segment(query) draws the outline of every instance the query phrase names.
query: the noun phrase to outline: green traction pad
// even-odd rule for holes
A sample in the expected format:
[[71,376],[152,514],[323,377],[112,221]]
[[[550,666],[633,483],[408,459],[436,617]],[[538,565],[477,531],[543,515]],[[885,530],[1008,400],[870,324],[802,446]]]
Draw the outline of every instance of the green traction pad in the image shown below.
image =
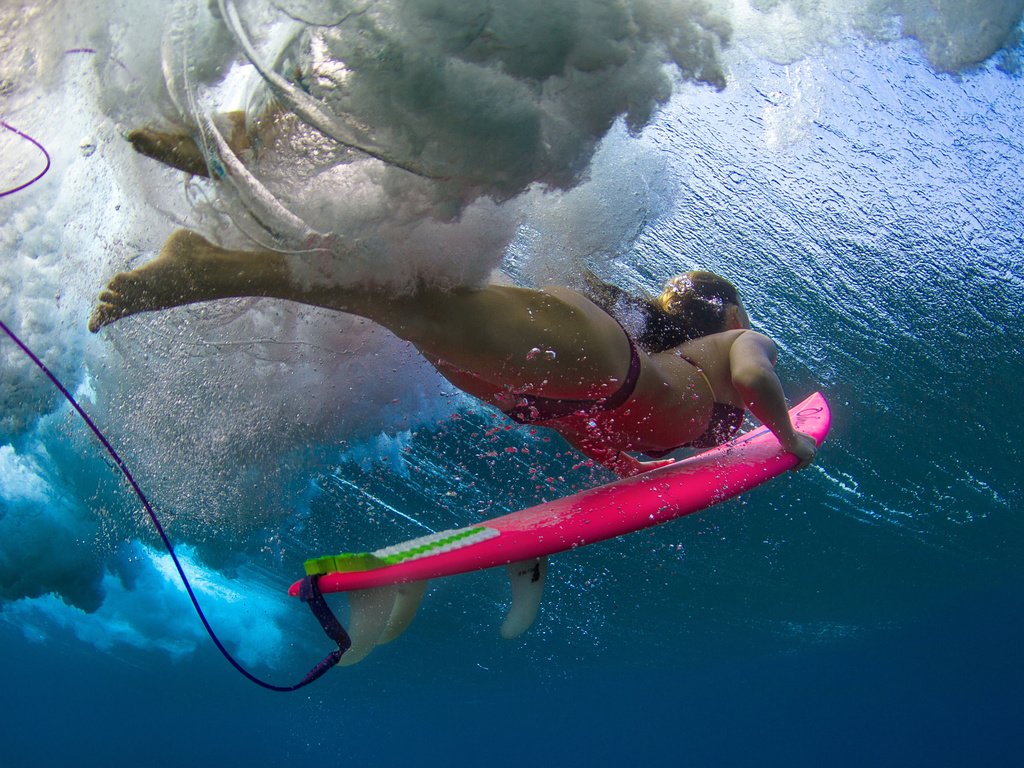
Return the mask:
[[306,574],[311,576],[339,572],[367,571],[392,565],[426,556],[454,550],[501,535],[499,531],[485,526],[476,526],[467,528],[442,531],[378,550],[371,553],[344,553],[307,560],[304,565]]

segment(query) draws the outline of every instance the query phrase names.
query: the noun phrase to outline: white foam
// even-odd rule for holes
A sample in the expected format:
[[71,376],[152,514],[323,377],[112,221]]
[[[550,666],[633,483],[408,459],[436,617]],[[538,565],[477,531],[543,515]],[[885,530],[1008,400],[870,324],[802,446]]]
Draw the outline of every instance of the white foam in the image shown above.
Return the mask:
[[[60,631],[69,631],[80,640],[107,652],[116,652],[124,648],[161,651],[175,658],[188,654],[207,641],[203,625],[193,620],[194,611],[168,555],[137,543],[119,560],[118,573],[108,572],[102,577],[103,603],[98,609],[88,612],[63,602],[53,595],[22,599],[7,605],[2,614],[5,620],[19,627],[31,639],[45,638]],[[204,610],[220,637],[243,664],[274,666],[286,648],[284,626],[292,606],[257,580],[233,579],[203,566],[189,547],[179,547],[177,553]]]
[[9,504],[16,501],[42,503],[52,491],[40,474],[40,467],[31,457],[19,456],[11,445],[0,445],[0,478],[4,481],[0,485],[0,499]]
[[953,73],[974,67],[992,56],[1011,40],[1024,12],[1024,0],[988,0],[984,2],[962,2],[958,0],[863,0],[856,2],[836,0],[724,0],[728,16],[734,25],[736,47],[750,49],[758,56],[779,63],[793,63],[828,48],[847,44],[855,40],[886,42],[906,36],[919,42],[923,54],[936,70]]
[[[236,4],[225,0],[217,11],[182,14],[182,27],[165,48],[164,68],[183,123],[203,126],[216,133],[214,115],[229,99],[222,75],[243,53],[273,83],[268,87],[313,125],[281,120],[255,153],[245,153],[246,170],[230,173],[222,195],[232,216],[252,234],[292,250],[315,244],[339,255],[332,269],[319,262],[304,273],[311,278],[350,282],[367,278],[402,286],[423,277],[451,284],[479,283],[499,264],[520,220],[517,206],[497,206],[531,188],[570,189],[585,177],[591,157],[617,118],[638,131],[672,92],[673,77],[724,85],[717,57],[729,25],[702,2],[638,2],[614,4],[592,0],[432,3],[335,4],[346,20],[336,26],[303,28],[263,3]],[[236,40],[220,50],[224,64],[205,73],[188,67],[191,54],[227,18]],[[323,142],[325,133],[366,154]],[[250,216],[261,219],[268,231],[256,234]],[[274,61],[288,61],[291,68],[274,67]],[[225,166],[241,168],[228,156]],[[207,56],[217,46],[202,45]]]

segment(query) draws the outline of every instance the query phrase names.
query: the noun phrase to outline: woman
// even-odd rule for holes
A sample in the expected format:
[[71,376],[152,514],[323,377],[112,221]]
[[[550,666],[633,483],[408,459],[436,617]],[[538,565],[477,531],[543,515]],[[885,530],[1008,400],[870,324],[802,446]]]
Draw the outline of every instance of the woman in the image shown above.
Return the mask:
[[274,297],[359,315],[377,322],[410,343],[454,385],[518,421],[552,428],[587,456],[625,477],[665,465],[673,460],[639,461],[629,451],[659,456],[681,447],[702,447],[722,442],[737,430],[747,407],[805,467],[815,456],[815,440],[792,428],[782,388],[774,370],[777,349],[768,337],[750,330],[749,319],[732,283],[708,272],[691,272],[671,280],[657,301],[642,345],[636,343],[610,314],[580,293],[563,287],[536,290],[494,285],[450,291],[425,287],[404,296],[365,286],[347,287],[301,284],[291,273],[287,256],[271,251],[243,252],[219,248],[189,230],[173,234],[155,260],[135,270],[116,275],[102,293],[88,326],[93,331],[130,314],[231,297]]

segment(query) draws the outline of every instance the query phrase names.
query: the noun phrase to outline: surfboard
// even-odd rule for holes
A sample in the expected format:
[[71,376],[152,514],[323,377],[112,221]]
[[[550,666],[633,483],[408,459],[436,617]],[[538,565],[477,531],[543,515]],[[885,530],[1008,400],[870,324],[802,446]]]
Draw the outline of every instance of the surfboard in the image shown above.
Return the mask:
[[[366,656],[374,646],[394,639],[410,624],[424,592],[427,580],[502,565],[507,565],[512,583],[512,605],[500,632],[505,637],[516,637],[531,626],[540,603],[547,566],[547,556],[657,525],[704,509],[745,492],[795,467],[798,458],[784,451],[775,436],[763,425],[722,445],[662,468],[461,528],[443,531],[370,552],[348,553],[306,560],[306,575],[317,576],[321,593],[348,592],[352,618],[352,646],[340,662],[349,665]],[[789,411],[795,428],[822,443],[830,427],[830,411],[822,393],[815,393]],[[300,582],[296,582],[288,592],[298,596]]]

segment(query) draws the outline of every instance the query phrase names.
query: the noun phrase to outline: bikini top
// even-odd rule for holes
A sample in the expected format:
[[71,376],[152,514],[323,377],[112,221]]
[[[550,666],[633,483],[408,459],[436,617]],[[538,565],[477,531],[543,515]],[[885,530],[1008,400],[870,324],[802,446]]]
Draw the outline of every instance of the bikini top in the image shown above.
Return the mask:
[[[655,459],[661,458],[680,448],[708,449],[723,444],[733,437],[742,425],[745,417],[745,409],[731,404],[714,401],[708,425],[705,431],[695,439],[674,448],[657,451],[649,451],[644,454]],[[682,359],[693,366],[700,374],[714,398],[714,389],[702,368],[691,358],[681,355]]]

